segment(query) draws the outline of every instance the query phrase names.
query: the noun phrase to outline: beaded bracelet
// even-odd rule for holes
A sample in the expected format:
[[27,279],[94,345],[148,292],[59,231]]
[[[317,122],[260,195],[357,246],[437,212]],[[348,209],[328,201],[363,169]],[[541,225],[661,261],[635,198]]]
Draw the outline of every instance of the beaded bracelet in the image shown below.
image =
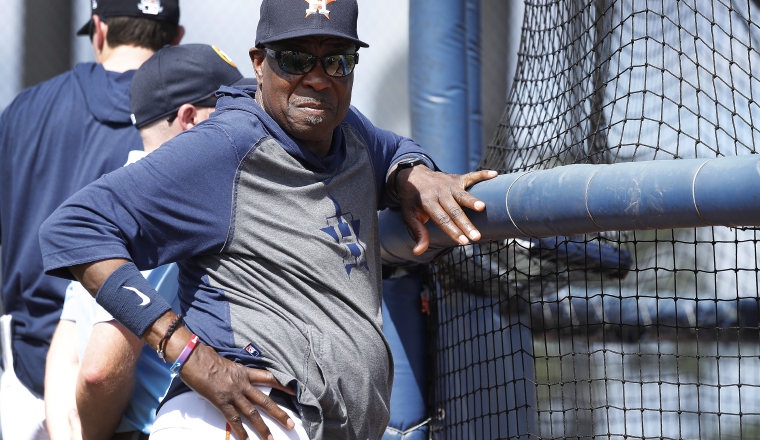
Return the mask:
[[166,345],[171,337],[183,320],[182,314],[178,314],[173,321],[169,326],[163,338],[159,342],[156,350],[159,358],[166,363],[165,353]]
[[180,355],[171,367],[170,370],[172,374],[177,374],[190,355],[194,351],[199,341],[199,337],[193,333],[187,344],[183,350]]

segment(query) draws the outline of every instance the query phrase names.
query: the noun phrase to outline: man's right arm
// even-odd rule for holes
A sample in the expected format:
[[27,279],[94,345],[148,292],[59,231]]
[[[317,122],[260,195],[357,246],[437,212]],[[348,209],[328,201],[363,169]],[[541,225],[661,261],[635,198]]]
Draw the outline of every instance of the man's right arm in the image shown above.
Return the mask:
[[[248,438],[242,425],[241,415],[249,420],[254,428],[265,438],[270,438],[270,432],[260,415],[256,404],[287,428],[292,430],[294,423],[281,408],[252,384],[268,386],[282,390],[292,394],[292,390],[280,384],[271,373],[265,370],[248,368],[219,356],[212,348],[200,343],[190,356],[180,371],[180,377],[189,387],[208,400],[220,410],[240,440]],[[76,266],[69,268],[72,273],[93,296],[97,295],[101,288],[116,270],[130,262],[123,259],[108,259]],[[158,317],[142,334],[142,339],[152,347],[156,347],[165,334],[171,323],[176,319],[176,315],[170,310]],[[165,353],[168,362],[175,362],[193,335],[184,327],[180,327],[167,342]],[[144,294],[148,294],[154,302],[161,298],[157,293],[153,295],[145,289]],[[143,277],[134,267],[135,276]],[[113,317],[120,319],[115,312]]]

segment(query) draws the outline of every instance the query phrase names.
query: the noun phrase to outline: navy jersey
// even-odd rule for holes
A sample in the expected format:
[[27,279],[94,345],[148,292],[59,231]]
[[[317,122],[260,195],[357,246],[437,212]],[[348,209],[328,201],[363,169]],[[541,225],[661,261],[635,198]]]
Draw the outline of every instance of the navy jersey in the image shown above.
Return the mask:
[[100,64],[84,63],[72,70],[22,92],[0,115],[0,237],[2,245],[2,298],[5,311],[13,316],[13,350],[15,372],[23,384],[39,395],[43,394],[44,368],[48,347],[59,318],[68,282],[44,274],[39,246],[38,231],[41,224],[58,206],[77,191],[102,175],[124,165],[130,150],[142,150],[142,144],[138,132],[131,124],[129,108],[129,87],[134,71],[123,73],[106,72]]
[[[381,270],[376,210],[392,204],[386,187],[387,171],[393,163],[407,157],[419,157],[434,166],[422,149],[411,140],[375,127],[353,107],[335,132],[329,154],[321,159],[291,138],[242,90],[224,87],[212,118],[171,140],[141,161],[103,177],[74,196],[50,217],[41,230],[42,251],[47,272],[67,276],[66,266],[110,258],[130,258],[141,270],[178,260],[180,297],[187,327],[229,360],[270,370],[282,383],[296,385],[303,423],[311,438],[378,439],[387,422],[393,369],[390,351],[382,333],[381,302]],[[182,391],[179,382],[170,394]]]

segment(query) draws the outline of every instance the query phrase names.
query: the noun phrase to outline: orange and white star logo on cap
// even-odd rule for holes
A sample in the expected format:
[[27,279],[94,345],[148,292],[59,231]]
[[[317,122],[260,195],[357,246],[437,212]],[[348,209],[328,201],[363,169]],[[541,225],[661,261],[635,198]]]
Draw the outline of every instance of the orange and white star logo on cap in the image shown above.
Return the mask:
[[306,18],[315,13],[318,13],[324,15],[329,19],[329,15],[330,11],[326,9],[328,4],[329,4],[338,0],[305,0],[309,5],[309,9],[306,10]]

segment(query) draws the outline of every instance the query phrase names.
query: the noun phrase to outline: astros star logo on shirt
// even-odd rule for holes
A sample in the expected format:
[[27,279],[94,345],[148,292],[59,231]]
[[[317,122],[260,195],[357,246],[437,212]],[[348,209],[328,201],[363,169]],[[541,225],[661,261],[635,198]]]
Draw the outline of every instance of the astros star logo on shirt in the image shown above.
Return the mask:
[[353,269],[365,268],[369,272],[369,267],[366,258],[366,250],[359,238],[361,220],[354,218],[351,212],[343,212],[337,201],[332,197],[328,195],[328,198],[333,202],[336,212],[335,216],[327,217],[326,222],[328,226],[320,229],[333,238],[336,242],[344,247],[343,263],[349,277]]

